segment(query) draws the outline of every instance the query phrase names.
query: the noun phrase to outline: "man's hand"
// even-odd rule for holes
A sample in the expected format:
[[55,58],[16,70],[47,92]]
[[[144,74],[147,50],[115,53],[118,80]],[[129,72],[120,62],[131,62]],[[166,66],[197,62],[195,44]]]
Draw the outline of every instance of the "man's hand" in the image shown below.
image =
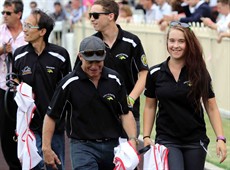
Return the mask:
[[7,43],[3,44],[3,53],[12,53],[11,39],[12,38],[10,38]]
[[[133,138],[129,140],[129,141],[134,149],[136,150],[137,148],[138,143],[137,143],[136,139]],[[137,140],[138,140],[138,139],[137,138]]]
[[61,162],[58,158],[58,157],[52,149],[43,149],[43,153],[44,159],[45,164],[53,168],[54,170],[58,170],[56,163],[57,164],[61,165]]

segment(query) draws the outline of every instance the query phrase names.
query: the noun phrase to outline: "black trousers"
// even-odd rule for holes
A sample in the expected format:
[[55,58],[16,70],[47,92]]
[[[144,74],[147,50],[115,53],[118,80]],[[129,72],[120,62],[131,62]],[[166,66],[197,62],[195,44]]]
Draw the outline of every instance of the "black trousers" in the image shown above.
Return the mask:
[[9,167],[9,170],[22,170],[21,165],[17,157],[17,143],[14,139],[15,135],[16,123],[16,118],[17,106],[15,101],[14,100],[14,96],[13,92],[9,92],[8,95],[7,101],[8,109],[8,114],[5,110],[4,103],[4,99],[5,91],[1,89],[0,90],[0,130],[1,146],[3,154],[4,157]]

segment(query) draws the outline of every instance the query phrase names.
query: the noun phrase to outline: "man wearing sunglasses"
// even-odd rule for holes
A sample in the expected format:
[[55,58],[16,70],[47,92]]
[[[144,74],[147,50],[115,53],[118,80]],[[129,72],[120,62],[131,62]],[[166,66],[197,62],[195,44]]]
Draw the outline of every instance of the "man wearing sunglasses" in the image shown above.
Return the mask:
[[148,66],[144,50],[140,40],[137,36],[131,33],[124,30],[118,25],[116,23],[119,13],[119,7],[117,3],[113,0],[96,0],[90,10],[89,16],[92,24],[95,30],[98,31],[95,35],[103,40],[106,45],[106,53],[105,66],[115,70],[123,77],[129,98],[130,109],[132,109],[135,119],[137,123],[137,135],[139,135],[140,124],[139,120],[139,116],[140,102],[139,97],[144,89],[146,76],[148,70]]
[[17,157],[17,141],[12,139],[16,136],[15,132],[16,124],[16,114],[17,106],[14,100],[14,93],[10,91],[8,92],[8,88],[6,84],[6,75],[12,72],[12,54],[14,53],[15,49],[27,43],[24,40],[24,35],[22,29],[22,24],[20,20],[22,18],[23,10],[23,4],[21,0],[7,0],[3,2],[3,9],[0,14],[3,19],[3,23],[0,27],[0,127],[1,145],[3,154],[6,161],[8,165],[10,170],[21,170],[21,166],[19,161]]
[[[31,86],[34,94],[34,98],[36,106],[36,110],[34,112],[34,116],[30,124],[30,129],[35,133],[37,149],[42,158],[42,151],[41,147],[42,143],[42,130],[43,120],[48,107],[50,101],[53,95],[55,88],[60,80],[71,71],[70,57],[66,49],[57,45],[48,42],[49,36],[54,27],[55,21],[46,13],[39,9],[34,9],[31,13],[25,20],[23,24],[24,38],[29,44],[23,46],[17,49],[14,54],[14,64],[13,71],[19,75],[19,81],[24,82]],[[52,148],[54,149],[62,163],[58,168],[63,170],[65,168],[64,159],[65,157],[64,152],[64,116],[57,121],[57,127],[54,134],[52,144]],[[44,162],[42,161],[32,170],[39,170],[44,169]],[[50,167],[46,167],[46,170],[50,170]],[[65,111],[64,109],[61,109],[60,112]]]
[[67,102],[71,103],[71,111],[66,115],[67,119],[66,126],[67,134],[70,139],[70,149],[72,164],[72,169],[95,170],[110,170],[114,169],[113,159],[114,157],[114,147],[118,146],[118,139],[121,135],[123,129],[125,130],[130,140],[130,144],[136,149],[136,124],[133,115],[129,110],[127,102],[127,95],[123,79],[121,77],[117,72],[104,66],[104,61],[106,57],[104,42],[99,37],[91,36],[84,39],[83,40],[80,45],[80,51],[78,55],[81,61],[75,68],[74,71],[62,79],[55,92],[44,120],[43,129],[43,145],[44,161],[51,167],[56,168],[56,164],[60,164],[60,161],[54,153],[51,147],[51,140],[55,127],[55,123],[61,116],[61,112],[60,112]]

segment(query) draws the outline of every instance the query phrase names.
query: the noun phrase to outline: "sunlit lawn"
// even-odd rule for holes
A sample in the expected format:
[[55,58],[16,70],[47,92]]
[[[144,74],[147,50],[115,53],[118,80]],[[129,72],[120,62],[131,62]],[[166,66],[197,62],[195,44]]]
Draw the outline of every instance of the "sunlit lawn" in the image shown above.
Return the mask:
[[230,146],[228,138],[229,140],[230,138],[230,119],[222,119],[224,131],[226,137],[228,141],[227,142],[228,156],[226,160],[222,163],[220,165],[219,160],[219,159],[216,154],[216,140],[215,142],[216,137],[212,128],[208,120],[209,120],[207,116],[205,117],[206,123],[207,133],[210,139],[211,140],[208,148],[210,155],[211,156],[207,156],[207,161],[213,163],[218,166],[223,168],[227,170],[230,170]]
[[[230,119],[222,119],[223,123],[224,132],[227,139],[228,156],[226,160],[222,163],[220,165],[219,160],[221,160],[217,157],[216,152],[216,137],[213,130],[211,126],[208,118],[206,114],[205,115],[206,125],[208,137],[210,138],[210,143],[208,149],[207,159],[206,160],[211,163],[215,164],[217,166],[222,168],[226,170],[230,170],[230,143]],[[141,133],[142,135],[142,127],[143,123],[142,120],[142,116],[144,104],[144,98],[142,94],[141,99]],[[153,139],[155,135],[155,127],[154,127],[152,135],[151,134],[152,138]]]

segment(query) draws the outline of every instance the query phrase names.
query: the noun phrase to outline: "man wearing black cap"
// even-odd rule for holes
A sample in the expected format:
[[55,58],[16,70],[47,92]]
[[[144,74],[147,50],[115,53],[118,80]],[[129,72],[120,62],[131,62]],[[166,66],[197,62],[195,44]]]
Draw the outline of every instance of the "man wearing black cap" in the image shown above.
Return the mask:
[[60,111],[68,101],[71,105],[71,112],[67,114],[67,120],[66,124],[67,134],[70,139],[70,145],[72,165],[72,169],[82,169],[86,170],[99,169],[105,169],[112,170],[114,167],[113,161],[114,155],[114,149],[118,144],[118,138],[121,136],[123,128],[125,130],[132,146],[136,149],[136,124],[133,115],[129,110],[127,102],[127,95],[123,80],[118,73],[104,66],[105,52],[105,43],[99,38],[91,35],[83,40],[80,45],[80,51],[78,55],[81,61],[75,68],[75,70],[64,78],[60,83],[56,90],[51,102],[44,120],[43,129],[43,143],[42,147],[44,155],[44,159],[46,163],[54,168],[61,163],[51,148],[51,141],[55,126],[55,121],[59,119],[62,116]]

